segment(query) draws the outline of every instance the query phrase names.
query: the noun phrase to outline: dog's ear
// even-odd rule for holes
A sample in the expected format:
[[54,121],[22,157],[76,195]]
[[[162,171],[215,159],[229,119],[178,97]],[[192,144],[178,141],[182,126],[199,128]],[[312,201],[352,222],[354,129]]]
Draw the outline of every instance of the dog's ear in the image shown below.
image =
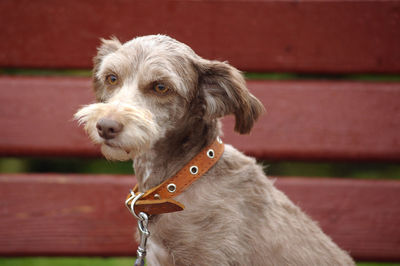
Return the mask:
[[119,40],[115,37],[110,37],[112,38],[108,40],[104,39],[101,39],[101,44],[99,48],[98,46],[98,51],[97,55],[93,58],[93,86],[95,91],[96,99],[97,101],[101,101],[103,93],[102,82],[98,79],[97,74],[99,70],[100,66],[101,63],[105,56],[117,50],[121,47],[121,44]]
[[222,117],[226,115],[233,114],[235,117],[235,130],[241,134],[245,134],[249,133],[258,117],[263,113],[265,109],[260,101],[248,91],[245,81],[242,74],[238,70],[227,63],[223,62],[199,59],[196,64],[199,74],[199,82],[198,80],[199,89],[203,91],[206,105],[206,116],[212,119]]

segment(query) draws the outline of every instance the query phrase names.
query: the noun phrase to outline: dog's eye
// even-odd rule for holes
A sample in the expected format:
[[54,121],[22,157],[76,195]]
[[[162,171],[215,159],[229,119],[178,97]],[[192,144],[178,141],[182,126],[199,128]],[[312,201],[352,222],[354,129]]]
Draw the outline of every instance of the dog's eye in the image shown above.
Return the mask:
[[169,88],[163,84],[162,83],[158,83],[154,85],[153,90],[158,93],[160,94],[164,94],[169,91]]
[[118,81],[118,77],[116,75],[110,74],[111,75],[107,75],[106,78],[106,82],[110,85],[116,85]]

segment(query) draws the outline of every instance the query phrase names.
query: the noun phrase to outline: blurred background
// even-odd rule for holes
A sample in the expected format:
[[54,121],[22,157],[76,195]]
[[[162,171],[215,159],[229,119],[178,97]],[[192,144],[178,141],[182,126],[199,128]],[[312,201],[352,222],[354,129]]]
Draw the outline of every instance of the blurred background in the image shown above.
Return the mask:
[[[18,181],[35,194],[32,183],[42,176],[50,176],[81,178],[86,175],[121,176],[134,183],[134,170],[131,162],[111,162],[102,158],[97,147],[93,146],[83,132],[72,119],[73,112],[80,106],[94,101],[90,81],[92,60],[101,39],[115,36],[124,42],[138,36],[152,34],[166,34],[189,45],[203,58],[227,61],[242,71],[249,83],[249,88],[265,96],[264,103],[268,112],[254,130],[258,132],[242,138],[233,132],[232,119],[227,119],[224,129],[226,140],[251,156],[255,156],[269,177],[291,177],[390,180],[400,180],[400,104],[399,100],[400,76],[400,1],[394,1],[221,1],[140,1],[118,0],[112,1],[66,0],[1,0],[0,5],[0,87],[2,91],[0,114],[2,124],[0,146],[0,174],[4,191],[18,188]],[[48,253],[29,248],[27,254],[21,249],[7,249],[12,243],[10,229],[3,227],[13,223],[9,209],[11,199],[0,196],[0,223],[3,239],[0,244],[0,265],[133,265],[133,258],[123,254],[113,253],[104,257],[94,250],[77,256],[68,252]],[[333,119],[330,114],[336,110],[320,111],[325,105],[317,102],[324,98],[328,102],[341,100],[335,95],[354,86],[354,94],[344,92],[344,98],[351,99],[349,110],[356,110],[364,98],[357,100],[359,91],[386,91],[392,101],[386,105],[383,99],[371,100],[371,113],[385,105],[391,117],[375,118],[376,125],[367,126],[369,119],[360,121],[358,117],[373,117],[372,113],[341,115]],[[321,98],[290,99],[290,93],[309,89],[321,91]],[[358,265],[400,265],[395,262],[360,261]],[[272,98],[268,88],[272,88],[283,100]],[[399,250],[400,240],[397,236],[397,245],[393,250]],[[29,240],[28,246],[35,245],[35,241]],[[294,89],[285,92],[281,87]],[[318,108],[305,109],[315,104]]]

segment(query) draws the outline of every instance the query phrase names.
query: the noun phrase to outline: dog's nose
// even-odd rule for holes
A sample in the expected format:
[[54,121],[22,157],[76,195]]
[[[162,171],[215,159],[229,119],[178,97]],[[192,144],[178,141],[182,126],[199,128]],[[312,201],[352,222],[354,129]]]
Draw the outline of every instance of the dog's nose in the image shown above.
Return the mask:
[[97,122],[96,127],[99,135],[103,138],[109,140],[107,139],[112,139],[116,137],[122,130],[123,129],[123,125],[119,122],[111,119],[106,118],[102,118]]

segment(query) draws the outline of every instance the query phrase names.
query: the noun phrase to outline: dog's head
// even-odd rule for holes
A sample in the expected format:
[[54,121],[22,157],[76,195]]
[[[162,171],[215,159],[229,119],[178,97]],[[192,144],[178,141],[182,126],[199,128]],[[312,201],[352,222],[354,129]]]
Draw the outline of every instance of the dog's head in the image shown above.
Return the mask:
[[148,149],[154,144],[176,128],[181,127],[185,117],[191,116],[204,121],[211,121],[230,114],[234,114],[236,121],[235,130],[242,134],[249,133],[255,121],[264,109],[262,105],[247,89],[242,75],[238,70],[226,63],[206,60],[196,55],[190,47],[162,34],[136,38],[122,45],[117,39],[103,40],[97,55],[94,59],[93,81],[97,103],[86,106],[81,109],[75,114],[75,118],[85,125],[85,129],[92,140],[102,146],[102,152],[107,159],[122,160],[131,159],[137,154]]

